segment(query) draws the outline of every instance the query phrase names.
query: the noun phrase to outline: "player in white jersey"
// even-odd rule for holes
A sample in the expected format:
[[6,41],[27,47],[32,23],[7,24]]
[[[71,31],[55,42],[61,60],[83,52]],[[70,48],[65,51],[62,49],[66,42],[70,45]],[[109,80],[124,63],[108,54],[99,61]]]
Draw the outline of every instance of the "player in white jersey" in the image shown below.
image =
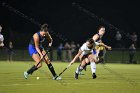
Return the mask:
[[[95,63],[103,63],[104,62],[104,58],[106,51],[106,49],[111,50],[111,47],[107,45],[102,42],[102,38],[105,33],[105,27],[104,26],[100,26],[98,29],[98,33],[94,35],[93,35],[92,39],[93,39],[95,43],[99,43],[95,48],[94,52],[93,53],[94,55],[95,53],[98,58],[98,62]],[[90,64],[89,62],[89,64],[85,64],[84,69],[86,72],[86,66]],[[78,73],[81,74],[83,73]]]
[[95,75],[96,70],[96,66],[95,62],[97,62],[98,61],[96,57],[97,57],[97,56],[93,54],[93,49],[94,49],[96,45],[92,38],[91,38],[87,40],[86,43],[83,44],[80,48],[77,54],[70,63],[73,64],[79,57],[81,62],[80,64],[77,68],[75,72],[75,79],[79,79],[78,78],[79,71],[80,73],[83,69],[83,68],[85,65],[86,64],[90,63],[91,65],[90,64],[92,73],[92,78],[95,79],[96,77],[96,73]]
[[4,38],[2,34],[1,35],[2,27],[0,24],[0,47],[3,47],[4,45],[3,40],[4,42]]

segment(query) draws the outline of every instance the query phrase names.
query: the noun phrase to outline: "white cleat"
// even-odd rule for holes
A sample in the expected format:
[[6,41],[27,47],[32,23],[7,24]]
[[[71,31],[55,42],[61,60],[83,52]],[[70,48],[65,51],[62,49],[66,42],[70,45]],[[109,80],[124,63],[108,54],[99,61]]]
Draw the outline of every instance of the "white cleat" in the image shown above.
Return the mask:
[[61,77],[57,77],[56,80],[62,80],[62,78]]
[[24,76],[26,80],[27,79],[29,75],[27,72],[24,72]]

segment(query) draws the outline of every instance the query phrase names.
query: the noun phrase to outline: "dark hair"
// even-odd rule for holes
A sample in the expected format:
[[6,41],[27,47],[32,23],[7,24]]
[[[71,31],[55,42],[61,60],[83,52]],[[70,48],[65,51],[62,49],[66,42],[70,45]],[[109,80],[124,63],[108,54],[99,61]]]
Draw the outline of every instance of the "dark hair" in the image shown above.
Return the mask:
[[99,26],[97,30],[99,31],[101,28],[105,28],[105,26]]
[[86,42],[90,42],[88,43],[92,44],[94,43],[94,40],[91,38],[90,38],[86,40],[88,41]]
[[45,31],[46,33],[48,30],[48,24],[44,24],[42,25],[41,26],[41,31]]

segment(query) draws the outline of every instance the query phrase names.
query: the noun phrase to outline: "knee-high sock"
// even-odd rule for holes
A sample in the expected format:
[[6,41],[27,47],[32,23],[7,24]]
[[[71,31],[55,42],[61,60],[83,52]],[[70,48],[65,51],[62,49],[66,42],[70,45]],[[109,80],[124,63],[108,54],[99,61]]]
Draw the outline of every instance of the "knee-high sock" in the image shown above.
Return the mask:
[[86,66],[89,64],[86,63],[83,67],[83,69],[86,69]]
[[82,71],[83,69],[84,68],[80,65],[79,65],[76,70],[76,73],[78,73]]
[[27,72],[28,74],[32,74],[34,71],[38,69],[34,64]]
[[56,73],[52,64],[50,63],[51,64],[47,64],[49,69],[54,77],[56,76]]
[[91,65],[90,63],[92,74],[96,72],[96,66],[95,62],[91,62]]

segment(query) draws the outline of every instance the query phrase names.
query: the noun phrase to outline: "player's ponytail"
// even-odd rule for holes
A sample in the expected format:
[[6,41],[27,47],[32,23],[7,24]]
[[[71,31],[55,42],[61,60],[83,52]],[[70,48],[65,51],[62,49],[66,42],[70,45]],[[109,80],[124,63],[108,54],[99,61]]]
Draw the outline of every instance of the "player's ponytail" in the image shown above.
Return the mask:
[[48,24],[43,24],[41,27],[41,31],[43,31],[47,32],[48,30]]

